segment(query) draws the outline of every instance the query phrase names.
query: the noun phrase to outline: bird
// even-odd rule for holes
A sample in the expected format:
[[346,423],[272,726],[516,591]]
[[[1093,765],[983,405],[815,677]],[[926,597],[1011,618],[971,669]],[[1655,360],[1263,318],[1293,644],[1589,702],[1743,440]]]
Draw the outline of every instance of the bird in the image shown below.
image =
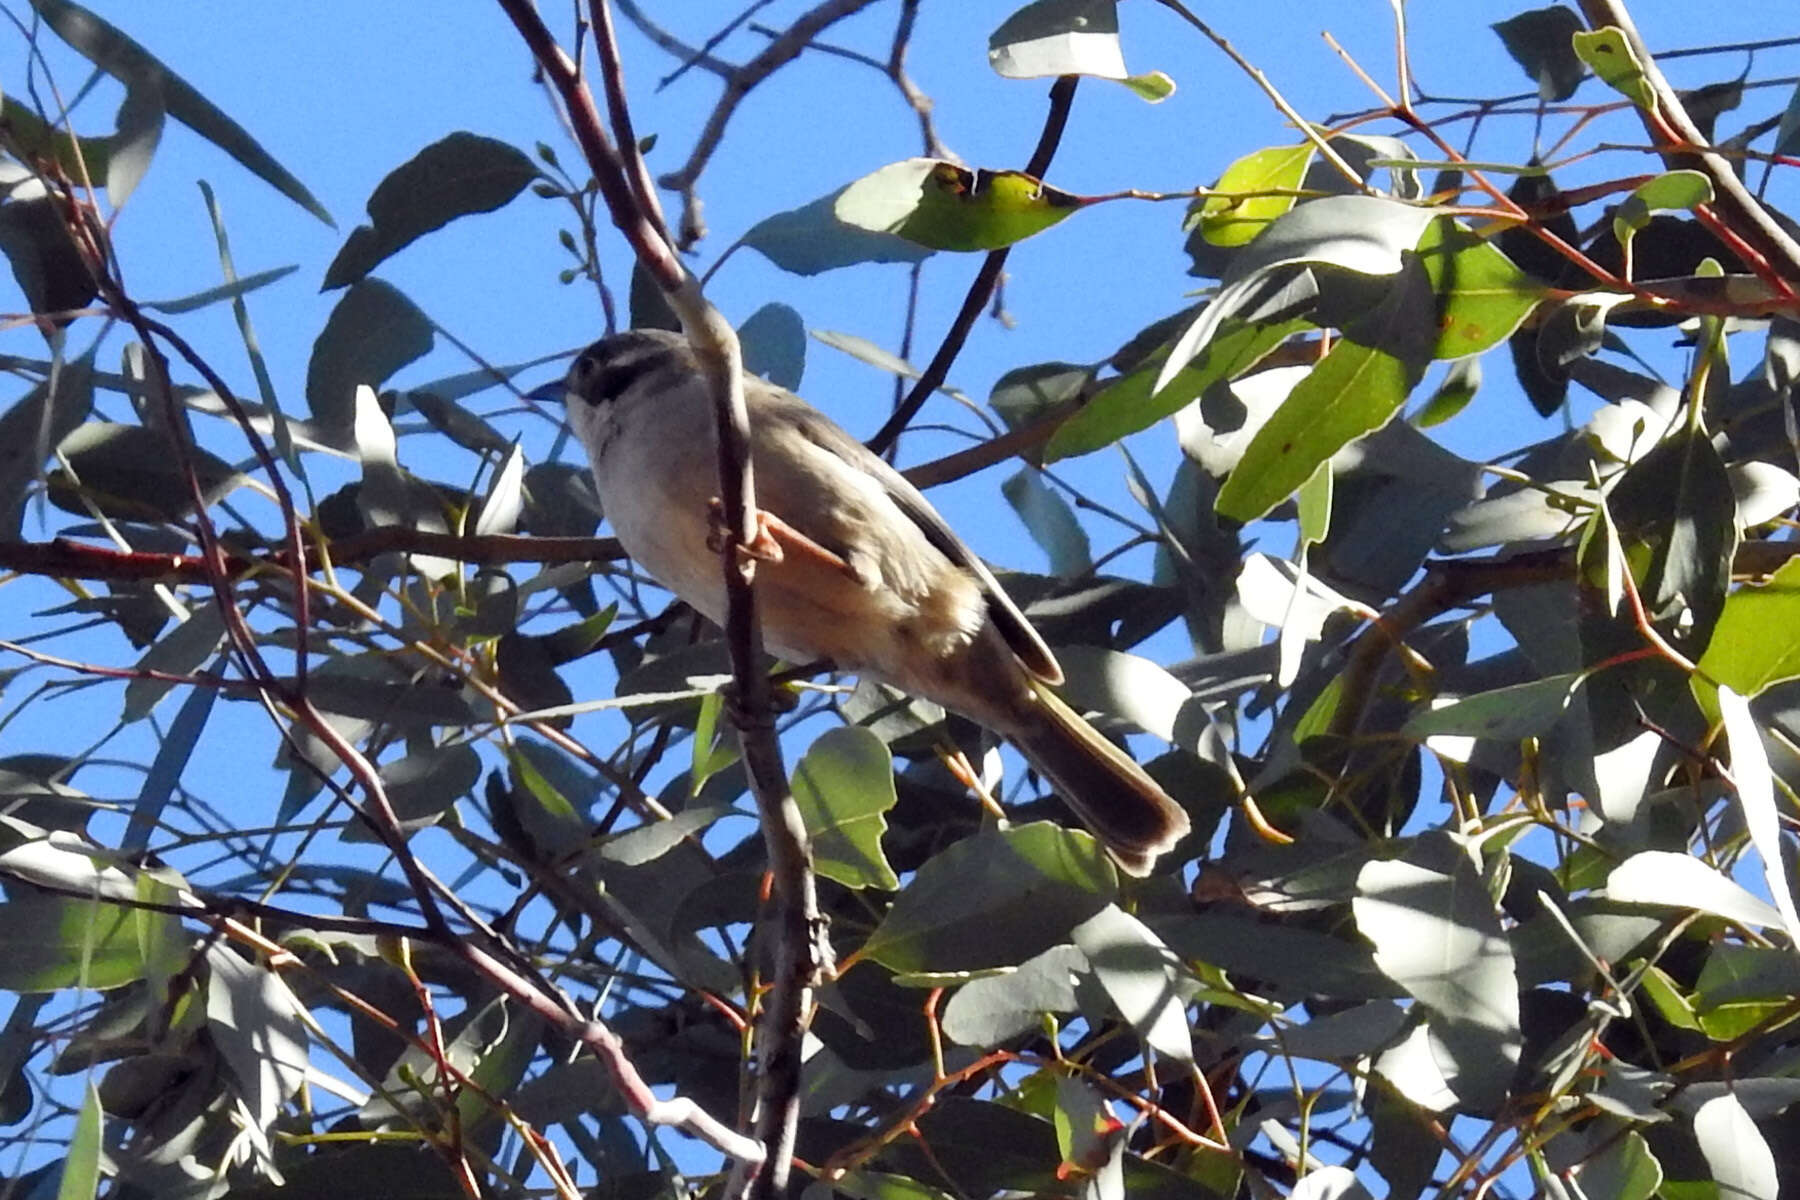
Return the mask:
[[[765,648],[792,663],[828,659],[836,669],[887,684],[962,714],[1013,743],[1130,875],[1142,876],[1190,830],[1187,813],[1136,762],[1055,694],[1064,676],[1052,651],[988,570],[914,485],[822,412],[790,391],[748,373],[743,376],[759,525],[754,591]],[[628,556],[655,580],[715,623],[724,624],[727,603],[722,570],[714,403],[699,361],[685,334],[646,327],[604,336],[575,358],[562,385],[569,426],[587,450],[603,513]]]

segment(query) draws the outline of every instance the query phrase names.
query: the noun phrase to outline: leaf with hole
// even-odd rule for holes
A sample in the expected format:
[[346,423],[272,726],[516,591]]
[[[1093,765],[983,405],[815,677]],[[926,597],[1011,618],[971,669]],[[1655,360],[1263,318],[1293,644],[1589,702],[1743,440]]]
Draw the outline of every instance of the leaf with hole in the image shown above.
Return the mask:
[[955,251],[990,251],[1013,244],[1057,224],[1090,201],[1050,187],[1019,171],[972,170],[944,160],[915,158],[892,164],[852,183],[839,196],[833,209],[840,220],[866,231],[895,234],[929,249]]

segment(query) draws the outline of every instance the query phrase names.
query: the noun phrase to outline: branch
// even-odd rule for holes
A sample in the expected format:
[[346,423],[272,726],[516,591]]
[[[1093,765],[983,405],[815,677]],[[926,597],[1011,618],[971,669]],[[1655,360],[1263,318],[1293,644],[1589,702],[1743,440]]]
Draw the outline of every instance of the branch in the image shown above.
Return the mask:
[[[512,562],[555,563],[608,561],[625,557],[615,538],[531,537],[508,535],[460,535],[384,526],[321,545],[321,559],[335,566],[353,566],[392,552],[425,553],[472,563],[491,564]],[[126,582],[213,583],[205,556],[121,551],[58,537],[48,542],[0,542],[0,570],[56,578]],[[284,549],[257,556],[225,552],[221,579],[230,582],[269,570],[292,571],[292,552]],[[306,559],[307,571],[322,570],[322,562]]]
[[[867,444],[876,454],[883,454],[892,446],[931,395],[943,384],[971,329],[999,279],[1010,249],[1004,246],[987,254],[936,354],[908,394]],[[1024,171],[1039,180],[1046,173],[1064,132],[1079,76],[1061,76],[1051,85],[1049,110],[1037,145]]]
[[1716,197],[1710,207],[1762,262],[1748,260],[1747,264],[1783,288],[1791,299],[1800,284],[1800,246],[1741,182],[1728,159],[1714,151],[1686,111],[1680,97],[1667,80],[1637,30],[1622,0],[1580,0],[1580,7],[1591,28],[1612,25],[1623,31],[1657,100],[1655,109],[1640,109],[1640,116],[1652,139],[1666,146],[1662,158],[1669,167],[1692,166],[1707,175]]
[[[682,194],[684,207],[681,238],[683,245],[691,245],[704,237],[705,230],[694,188],[720,143],[725,129],[739,104],[763,80],[804,51],[812,38],[831,25],[869,6],[875,0],[827,0],[803,15],[755,57],[726,76],[722,94],[706,122],[685,165],[661,177],[661,185]],[[520,0],[500,0],[510,7]]]
[[[605,131],[579,70],[555,42],[529,0],[499,0],[562,102],[613,218],[679,318],[700,365],[714,403],[721,505],[730,534],[720,552],[727,598],[726,635],[736,690],[734,717],[780,903],[774,983],[758,1028],[757,1155],[739,1153],[733,1180],[734,1195],[752,1187],[758,1199],[786,1191],[799,1110],[800,1059],[812,985],[825,969],[814,933],[821,927],[806,830],[789,788],[775,728],[769,681],[762,668],[761,636],[755,608],[754,561],[746,552],[758,534],[749,420],[744,398],[741,351],[732,327],[705,297],[641,198]],[[600,66],[615,118],[614,135],[631,139],[620,64],[605,36],[611,29],[602,0],[595,0],[601,37]],[[840,0],[814,10],[789,30],[802,46],[815,30],[870,1]],[[727,93],[746,90],[786,58],[772,46],[728,82]],[[588,1042],[607,1063],[623,1092],[630,1066],[610,1034]],[[730,110],[722,104],[708,124],[715,145]],[[637,1111],[650,1124],[672,1120],[676,1114],[644,1106]],[[684,1101],[678,1115],[691,1122],[697,1111]]]

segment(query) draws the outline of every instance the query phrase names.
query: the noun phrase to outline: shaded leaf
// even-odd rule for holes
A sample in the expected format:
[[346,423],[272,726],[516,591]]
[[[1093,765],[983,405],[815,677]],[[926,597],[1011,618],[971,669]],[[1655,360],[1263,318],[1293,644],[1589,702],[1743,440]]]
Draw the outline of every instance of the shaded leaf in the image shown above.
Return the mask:
[[115,209],[123,206],[147,170],[159,142],[164,122],[164,109],[160,86],[154,78],[139,78],[129,82],[124,100],[118,112],[113,150],[106,163],[105,184],[109,200]]
[[1072,930],[1073,942],[1086,958],[1102,989],[1140,1038],[1162,1056],[1182,1063],[1193,1063],[1193,1044],[1187,1021],[1179,961],[1154,933],[1136,918],[1111,904]]
[[161,429],[105,422],[87,422],[70,433],[57,448],[69,464],[50,473],[51,499],[70,512],[87,515],[87,503],[113,518],[146,522],[175,522],[192,513],[195,504],[187,473],[190,466],[208,505],[234,489],[245,478],[228,464],[199,446],[186,446],[184,455],[178,455],[170,444],[170,435]]
[[1001,486],[1002,493],[1022,521],[1033,540],[1048,555],[1051,573],[1063,578],[1074,578],[1092,569],[1092,560],[1088,537],[1067,501],[1045,482],[1039,471],[1027,466],[1006,479]]
[[310,412],[327,428],[346,430],[353,424],[355,389],[359,386],[378,387],[402,367],[429,352],[434,342],[434,328],[422,312],[399,290],[380,280],[364,279],[351,286],[339,300],[314,344],[308,367],[306,391]]
[[983,1048],[991,1047],[1042,1027],[1043,1016],[1077,1010],[1076,977],[1088,969],[1084,955],[1073,945],[1059,945],[1022,962],[1017,969],[968,982],[956,990],[942,1011],[942,1032],[959,1044]]
[[430,145],[389,174],[376,187],[366,206],[372,223],[355,228],[327,270],[321,289],[329,290],[356,282],[387,258],[419,238],[463,216],[496,210],[507,204],[540,174],[529,157],[505,142],[459,130]]
[[798,208],[766,217],[744,234],[743,243],[757,250],[782,269],[800,275],[811,275],[860,263],[917,263],[934,252],[896,234],[863,229],[838,217],[836,206],[846,187]]
[[804,371],[807,340],[804,324],[798,312],[786,304],[769,303],[756,310],[738,330],[745,370],[789,390],[798,390]]
[[1585,68],[1572,43],[1572,37],[1584,29],[1579,15],[1567,7],[1555,5],[1526,11],[1491,26],[1501,39],[1509,53],[1538,88],[1540,99],[1554,102],[1566,100],[1574,93],[1585,74]]
[[156,675],[183,676],[195,671],[215,654],[225,639],[224,620],[215,605],[207,604],[195,608],[187,620],[174,627],[140,657],[136,665],[139,674],[127,682],[124,692],[124,706],[120,721],[129,723],[146,717],[175,684],[175,680],[152,677]]
[[17,992],[34,993],[76,988],[110,990],[144,977],[145,960],[135,911],[124,906],[27,891],[0,904],[0,987]]
[[[26,498],[50,452],[83,423],[93,406],[93,370],[91,357],[86,356],[52,371],[50,380],[36,385],[0,417],[0,539],[16,540],[20,533]],[[0,206],[0,214],[13,206]]]
[[950,846],[925,863],[903,889],[864,947],[864,953],[898,971],[954,971],[1013,965],[1066,940],[1074,927],[1113,901],[1118,881],[1111,865],[1090,835],[1042,821],[1004,831],[985,831]]
[[32,0],[32,7],[61,38],[105,72],[128,86],[152,84],[159,90],[167,113],[218,147],[252,173],[329,226],[333,224],[329,214],[310,192],[255,141],[243,128],[127,35],[73,0]]
[[1563,715],[1586,676],[1578,673],[1565,673],[1465,697],[1415,714],[1400,730],[1404,736],[1420,739],[1446,735],[1474,737],[1513,742],[1547,733]]
[[857,725],[830,730],[814,741],[795,768],[792,790],[811,839],[816,871],[851,888],[872,887],[890,891],[899,887],[899,880],[882,851],[881,838],[888,826],[884,815],[896,802],[891,754],[875,734]]

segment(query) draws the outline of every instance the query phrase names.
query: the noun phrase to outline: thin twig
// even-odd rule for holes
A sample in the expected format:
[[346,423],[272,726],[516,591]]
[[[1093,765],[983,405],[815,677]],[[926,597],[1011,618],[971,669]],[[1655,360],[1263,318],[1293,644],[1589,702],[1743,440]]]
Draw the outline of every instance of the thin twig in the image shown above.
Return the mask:
[[[939,348],[906,397],[867,444],[876,454],[886,453],[945,379],[1002,273],[1010,248],[1002,247],[987,254]],[[1048,169],[1064,130],[1079,80],[1079,76],[1060,76],[1050,88],[1050,106],[1040,138],[1024,172],[1040,180]]]

